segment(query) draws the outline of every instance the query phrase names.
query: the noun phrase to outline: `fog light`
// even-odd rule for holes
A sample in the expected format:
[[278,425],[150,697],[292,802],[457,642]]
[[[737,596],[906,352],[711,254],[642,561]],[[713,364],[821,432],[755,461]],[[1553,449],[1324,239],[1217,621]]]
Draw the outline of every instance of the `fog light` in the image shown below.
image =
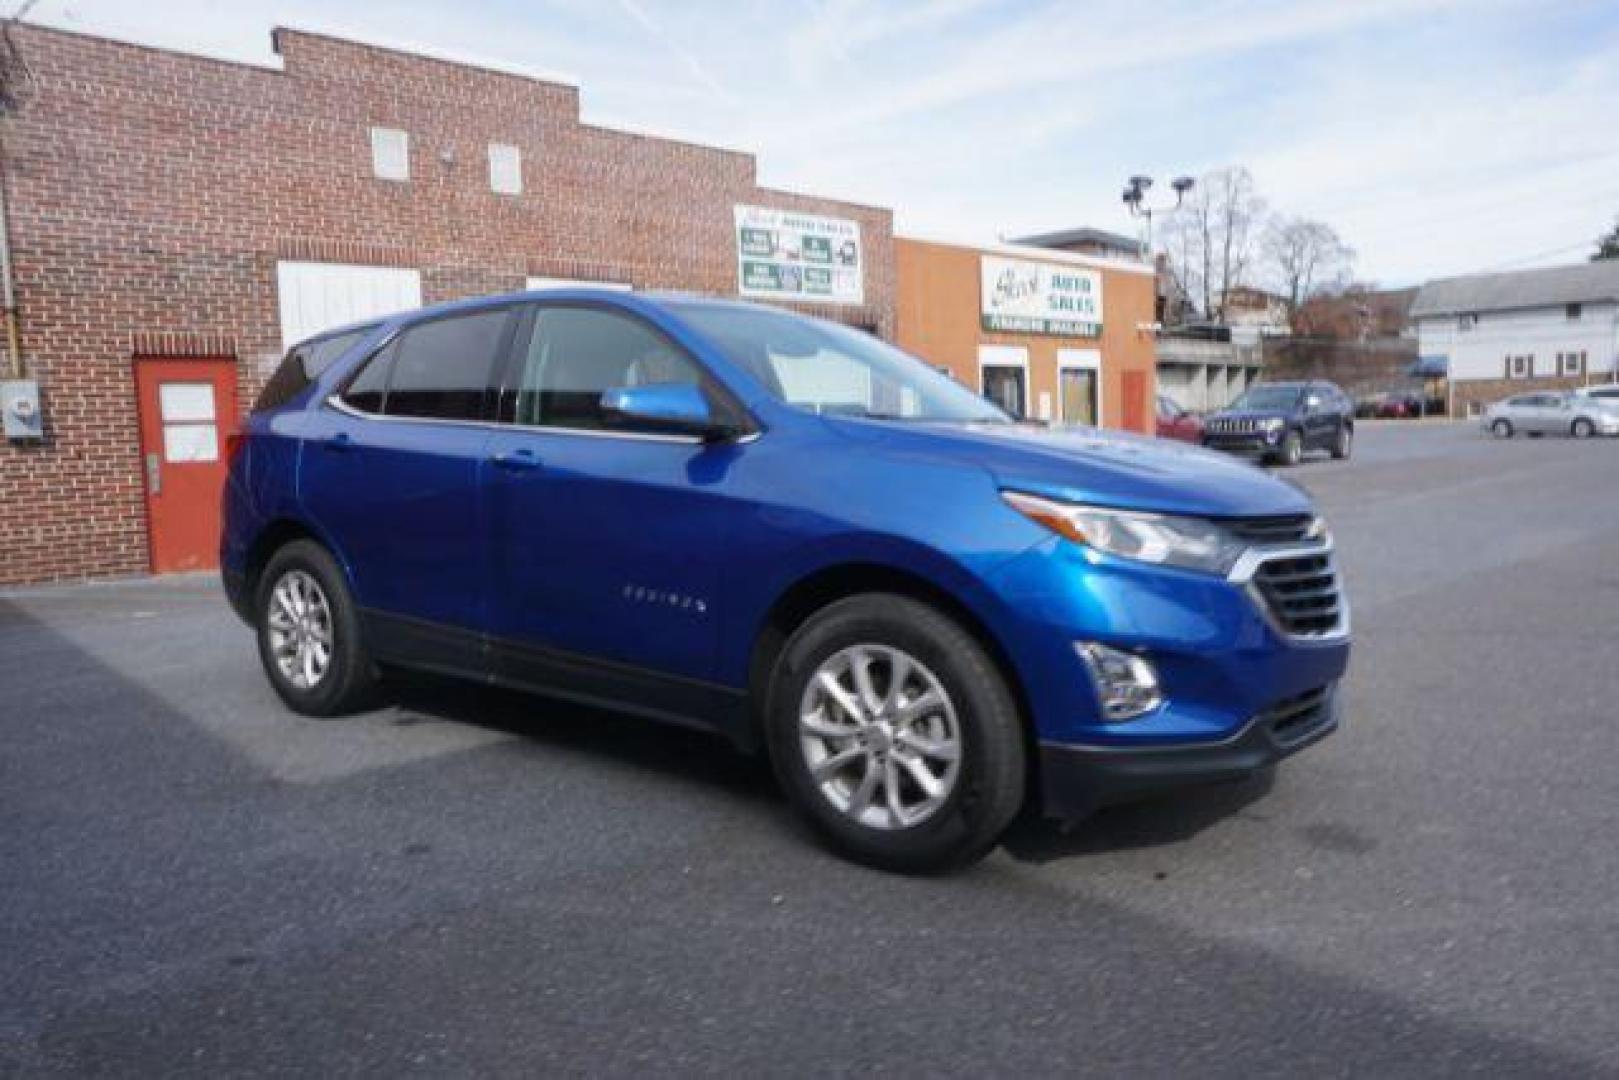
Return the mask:
[[1080,642],[1074,647],[1088,668],[1095,686],[1104,720],[1114,722],[1133,720],[1158,707],[1163,700],[1157,675],[1151,663],[1141,656],[1092,642]]

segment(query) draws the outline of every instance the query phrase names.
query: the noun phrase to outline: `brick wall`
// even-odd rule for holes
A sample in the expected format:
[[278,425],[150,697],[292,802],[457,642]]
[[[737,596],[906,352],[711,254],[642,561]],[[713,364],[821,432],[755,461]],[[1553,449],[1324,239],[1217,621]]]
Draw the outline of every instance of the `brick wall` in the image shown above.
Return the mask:
[[1450,384],[1450,407],[1453,418],[1463,418],[1481,413],[1487,406],[1511,396],[1539,391],[1567,391],[1590,385],[1599,385],[1604,380],[1587,376],[1548,377],[1477,380],[1452,380]]
[[[23,25],[13,35],[36,81],[20,112],[0,123],[24,351],[31,377],[41,380],[48,438],[38,446],[0,445],[0,584],[143,572],[148,564],[132,367],[136,355],[228,355],[239,359],[242,401],[251,398],[280,351],[274,265],[283,258],[409,266],[421,269],[425,302],[521,288],[527,275],[617,279],[645,287],[731,295],[737,290],[732,205],[743,202],[854,219],[860,223],[866,263],[863,306],[800,307],[894,335],[894,277],[890,211],[759,188],[751,155],[582,125],[577,89],[301,32],[278,31],[279,72]],[[368,128],[376,124],[409,132],[411,180],[402,184],[373,178]],[[517,145],[522,154],[523,194],[513,197],[489,191],[486,146],[492,142]]]

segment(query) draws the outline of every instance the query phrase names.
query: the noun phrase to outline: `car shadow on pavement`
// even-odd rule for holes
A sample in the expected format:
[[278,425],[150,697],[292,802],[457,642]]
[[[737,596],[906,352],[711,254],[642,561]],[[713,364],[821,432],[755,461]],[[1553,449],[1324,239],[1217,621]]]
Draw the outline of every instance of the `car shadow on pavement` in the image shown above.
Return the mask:
[[[774,804],[785,813],[785,805],[764,755],[745,755],[719,736],[622,713],[446,678],[413,673],[390,678],[390,698],[398,713],[394,723],[404,726],[430,719],[479,726],[542,744],[673,776],[755,802]],[[1017,860],[1037,864],[1125,850],[1148,848],[1185,841],[1265,797],[1274,785],[1274,771],[1265,770],[1248,779],[1173,792],[1147,800],[1103,809],[1079,822],[1060,822],[1044,818],[1032,807],[1016,820],[1002,841],[1007,853]]]
[[1214,825],[1236,815],[1271,792],[1275,781],[1274,769],[1265,769],[1246,779],[1164,793],[1141,801],[1104,808],[1084,820],[1066,822],[1049,820],[1032,811],[1020,816],[1002,840],[1007,853],[1020,861],[1042,864],[1068,858],[1155,847],[1186,841]]
[[646,770],[666,773],[755,801],[781,801],[765,758],[743,754],[721,736],[672,724],[650,721],[630,714],[517,691],[413,672],[389,675],[388,698],[397,710],[396,725],[405,726],[431,719],[483,727],[554,748],[565,749]]

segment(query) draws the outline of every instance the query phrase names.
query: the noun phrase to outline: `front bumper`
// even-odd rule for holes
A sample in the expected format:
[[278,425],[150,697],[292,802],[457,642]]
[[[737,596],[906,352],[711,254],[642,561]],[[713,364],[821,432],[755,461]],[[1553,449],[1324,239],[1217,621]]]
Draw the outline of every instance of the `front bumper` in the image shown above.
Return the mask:
[[1079,819],[1104,806],[1127,802],[1175,789],[1244,778],[1316,743],[1336,730],[1339,722],[1338,688],[1335,683],[1289,699],[1253,717],[1233,735],[1217,742],[1131,747],[1041,742],[1038,753],[1045,816],[1066,819]]
[[1241,456],[1262,457],[1278,452],[1285,429],[1279,429],[1273,433],[1262,430],[1239,432],[1219,432],[1209,431],[1205,433],[1203,443],[1206,447]]
[[[996,585],[1015,613],[1002,632],[1019,672],[1036,732],[1045,808],[1052,816],[1072,817],[1136,794],[1243,775],[1304,748],[1336,725],[1336,688],[1347,670],[1351,645],[1349,607],[1327,543],[1257,547],[1224,577],[1134,563],[1054,538],[999,569]],[[1095,642],[1140,655],[1154,665],[1164,698],[1161,706],[1135,720],[1111,721],[1102,716],[1093,678],[1075,647],[1076,642]],[[1326,626],[1292,603],[1293,596],[1310,597],[1311,578],[1331,572],[1339,614],[1335,625]],[[1282,715],[1301,701],[1320,704],[1304,721]],[[1311,569],[1299,559],[1321,559],[1329,570]],[[1275,589],[1307,591],[1271,596]]]

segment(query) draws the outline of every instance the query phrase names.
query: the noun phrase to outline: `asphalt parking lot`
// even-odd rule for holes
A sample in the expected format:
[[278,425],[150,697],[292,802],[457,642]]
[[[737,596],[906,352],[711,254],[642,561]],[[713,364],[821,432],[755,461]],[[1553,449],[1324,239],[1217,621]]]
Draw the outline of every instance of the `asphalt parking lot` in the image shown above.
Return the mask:
[[0,1073],[734,1073],[1395,1075],[1619,1073],[1619,720],[1619,442],[1488,441],[1468,425],[1368,425],[1351,463],[1314,460],[1290,474],[1318,496],[1333,525],[1355,607],[1356,646],[1344,730],[1265,779],[1106,812],[1070,832],[1028,824],[978,869],[938,881],[883,876],[824,855],[797,831],[763,769],[703,737],[563,705],[435,682],[407,687],[396,706],[344,722],[297,719],[280,707],[259,670],[250,635],[227,610],[212,580],[196,577],[0,593]]

